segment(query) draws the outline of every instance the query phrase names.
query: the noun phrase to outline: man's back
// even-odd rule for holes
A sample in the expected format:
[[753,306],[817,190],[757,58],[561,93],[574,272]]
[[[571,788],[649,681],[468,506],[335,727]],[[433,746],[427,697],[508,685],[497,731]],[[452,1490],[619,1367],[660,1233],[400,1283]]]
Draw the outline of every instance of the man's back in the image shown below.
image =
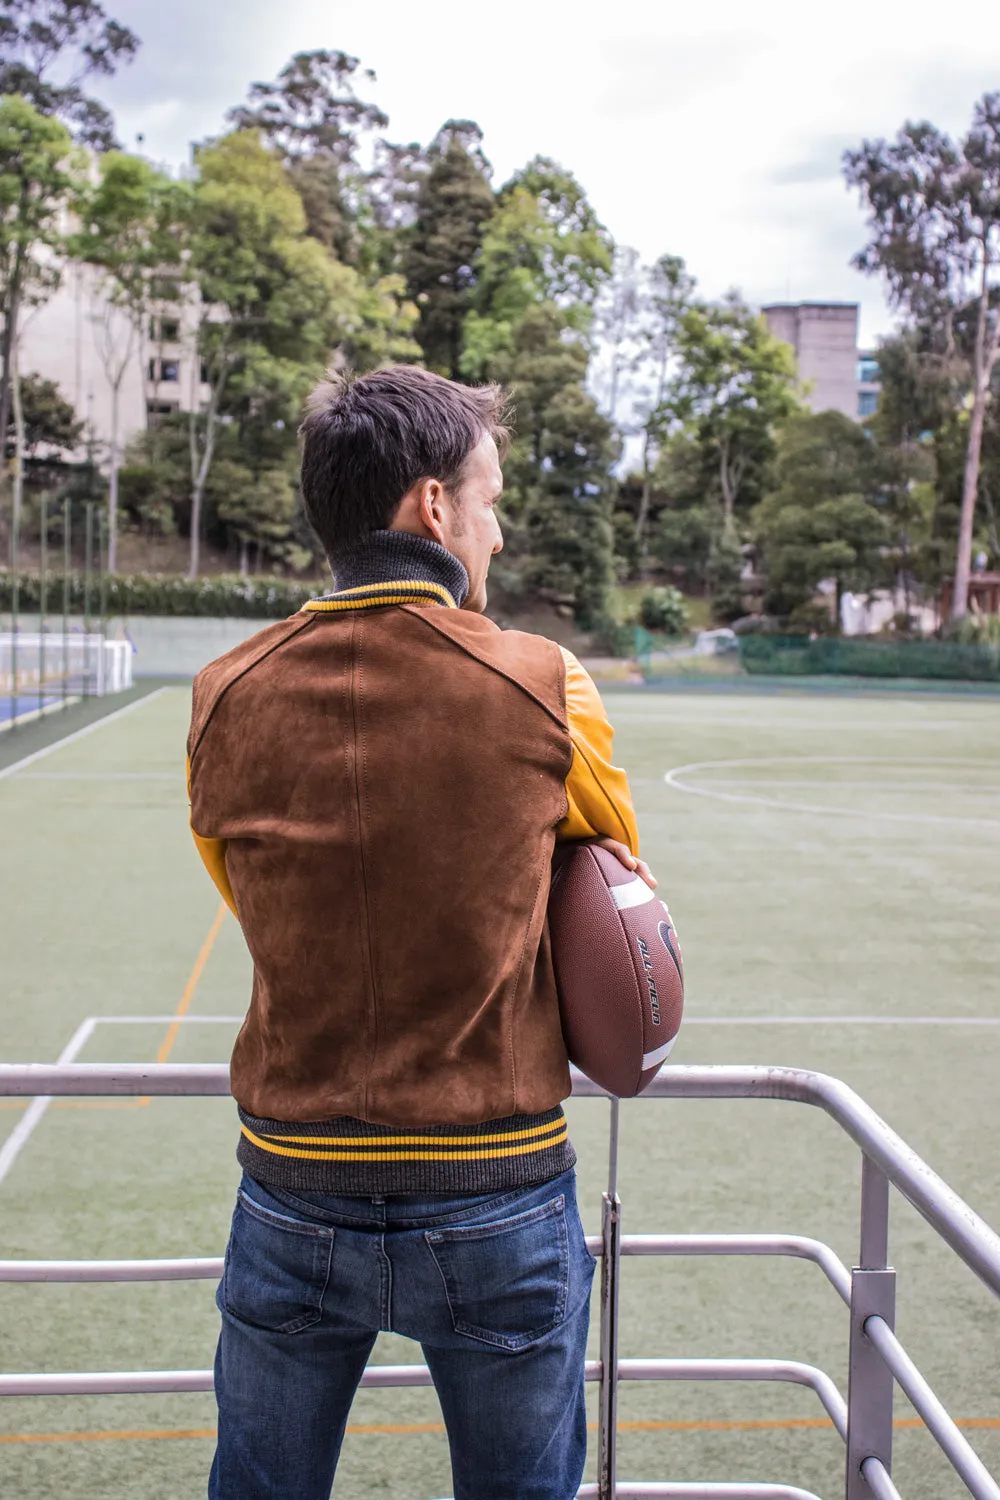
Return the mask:
[[567,808],[565,784],[572,758],[561,651],[544,639],[500,630],[487,619],[432,602],[368,608],[360,601],[350,609],[316,607],[231,651],[197,679],[191,743],[192,826],[203,836],[226,841],[226,867],[234,901],[256,967],[253,1000],[233,1057],[233,1094],[249,1113],[295,1122],[344,1115],[399,1126],[476,1122],[551,1109],[568,1091],[569,1079],[544,924],[554,833]]

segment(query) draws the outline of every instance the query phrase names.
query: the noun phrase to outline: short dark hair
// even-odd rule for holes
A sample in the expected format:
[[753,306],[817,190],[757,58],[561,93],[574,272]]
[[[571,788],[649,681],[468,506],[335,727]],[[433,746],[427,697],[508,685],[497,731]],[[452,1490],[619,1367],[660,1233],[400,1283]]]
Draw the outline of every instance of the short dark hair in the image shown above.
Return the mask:
[[300,432],[303,442],[301,486],[306,515],[330,559],[357,548],[372,531],[388,528],[406,493],[422,478],[433,477],[450,489],[459,484],[468,457],[487,433],[504,453],[510,431],[505,422],[507,399],[499,385],[465,386],[415,366],[390,366],[358,377],[333,371],[311,393]]

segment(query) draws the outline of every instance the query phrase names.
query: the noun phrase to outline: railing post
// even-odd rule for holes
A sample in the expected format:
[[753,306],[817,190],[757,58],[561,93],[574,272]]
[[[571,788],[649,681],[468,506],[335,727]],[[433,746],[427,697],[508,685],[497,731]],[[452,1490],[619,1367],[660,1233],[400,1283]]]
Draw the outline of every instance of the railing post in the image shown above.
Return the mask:
[[892,1454],[894,1377],[865,1333],[865,1322],[876,1313],[893,1329],[895,1306],[895,1272],[888,1264],[889,1181],[884,1172],[864,1155],[862,1173],[860,1264],[852,1272],[849,1368],[846,1500],[876,1500],[861,1467],[868,1458],[877,1458],[890,1475]]
[[600,1346],[601,1376],[599,1396],[598,1489],[599,1500],[614,1500],[616,1491],[617,1390],[618,1382],[618,1322],[621,1257],[621,1203],[617,1193],[617,1168],[619,1101],[613,1097],[610,1102],[610,1125],[608,1190],[602,1195],[602,1245]]

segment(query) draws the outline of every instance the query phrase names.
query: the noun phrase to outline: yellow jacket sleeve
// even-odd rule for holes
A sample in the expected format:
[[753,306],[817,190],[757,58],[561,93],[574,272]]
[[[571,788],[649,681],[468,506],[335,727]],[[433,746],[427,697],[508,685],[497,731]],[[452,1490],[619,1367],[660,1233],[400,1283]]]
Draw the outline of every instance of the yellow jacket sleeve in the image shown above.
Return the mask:
[[566,697],[567,717],[573,748],[573,760],[565,783],[569,804],[567,814],[557,828],[557,839],[574,840],[597,836],[609,836],[622,842],[637,856],[639,852],[637,821],[625,772],[611,764],[613,730],[594,682],[573,654],[563,649],[566,672]]
[[[203,837],[196,832],[192,822],[191,831],[196,847],[209,874],[223,899],[238,921],[238,914],[226,867],[225,857],[227,844],[225,839]],[[191,767],[189,758],[187,764],[187,781],[189,800],[191,789]]]

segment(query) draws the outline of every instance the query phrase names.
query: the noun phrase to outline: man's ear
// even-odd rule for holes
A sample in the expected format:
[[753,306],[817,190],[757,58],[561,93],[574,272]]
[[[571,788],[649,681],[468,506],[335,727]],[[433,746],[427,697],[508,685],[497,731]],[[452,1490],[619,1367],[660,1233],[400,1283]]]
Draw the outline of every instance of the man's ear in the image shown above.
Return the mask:
[[444,545],[444,489],[437,479],[425,479],[420,482],[417,499],[419,519],[426,529],[440,545]]

